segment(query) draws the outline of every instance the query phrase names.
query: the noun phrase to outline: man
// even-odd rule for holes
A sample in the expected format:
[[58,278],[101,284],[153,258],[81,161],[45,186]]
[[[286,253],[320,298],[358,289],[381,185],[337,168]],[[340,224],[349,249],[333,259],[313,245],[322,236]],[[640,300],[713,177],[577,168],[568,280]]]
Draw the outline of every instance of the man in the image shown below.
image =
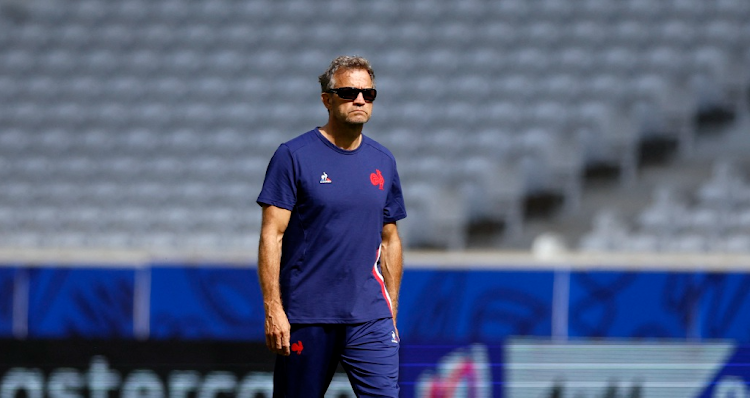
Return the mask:
[[364,124],[370,119],[376,94],[373,71],[368,61],[360,57],[343,56],[335,59],[320,78],[322,102],[328,111],[327,123],[281,145],[270,161],[258,202],[263,209],[258,268],[266,316],[265,322],[266,344],[277,356],[274,378],[274,397],[323,397],[340,361],[358,397],[398,397],[398,359],[399,339],[396,323],[402,268],[402,250],[396,222],[407,217],[394,157],[388,150],[362,133]]

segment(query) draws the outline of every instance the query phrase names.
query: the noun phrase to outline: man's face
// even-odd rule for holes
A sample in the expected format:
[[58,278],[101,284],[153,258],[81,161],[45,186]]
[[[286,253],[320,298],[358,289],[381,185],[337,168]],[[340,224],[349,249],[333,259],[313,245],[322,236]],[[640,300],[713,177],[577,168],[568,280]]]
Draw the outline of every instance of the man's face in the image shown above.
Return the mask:
[[[373,106],[372,102],[366,102],[361,93],[353,100],[349,100],[343,99],[334,93],[322,93],[323,101],[331,116],[340,122],[353,125],[362,124],[366,123],[370,118]],[[348,87],[361,88],[359,89],[372,88],[372,81],[368,72],[363,69],[348,69],[337,71],[334,76],[335,88]]]

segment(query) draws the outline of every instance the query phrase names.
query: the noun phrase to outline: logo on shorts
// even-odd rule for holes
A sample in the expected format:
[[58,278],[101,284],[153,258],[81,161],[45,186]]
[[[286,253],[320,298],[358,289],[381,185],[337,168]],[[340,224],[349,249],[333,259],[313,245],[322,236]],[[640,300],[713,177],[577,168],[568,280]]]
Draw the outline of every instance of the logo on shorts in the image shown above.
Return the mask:
[[332,183],[331,179],[328,176],[326,172],[323,172],[323,173],[320,178],[320,184],[328,184]]
[[395,331],[392,331],[391,335],[392,337],[391,342],[394,343],[399,343],[399,342],[396,335]]
[[375,173],[371,173],[370,178],[371,183],[376,186],[379,186],[379,189],[383,191],[384,183],[385,182],[380,170],[378,169],[377,168]]
[[301,355],[303,349],[303,345],[301,341],[299,341],[297,342],[292,344],[291,349],[291,350],[295,352],[299,355]]

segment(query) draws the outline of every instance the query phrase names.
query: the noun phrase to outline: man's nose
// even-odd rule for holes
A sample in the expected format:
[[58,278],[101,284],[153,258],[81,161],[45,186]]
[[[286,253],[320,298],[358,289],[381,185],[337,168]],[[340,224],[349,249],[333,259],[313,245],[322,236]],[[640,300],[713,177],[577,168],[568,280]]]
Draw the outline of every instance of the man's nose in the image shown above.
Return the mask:
[[364,99],[363,93],[361,91],[354,100],[355,103],[362,104],[366,104],[366,102]]

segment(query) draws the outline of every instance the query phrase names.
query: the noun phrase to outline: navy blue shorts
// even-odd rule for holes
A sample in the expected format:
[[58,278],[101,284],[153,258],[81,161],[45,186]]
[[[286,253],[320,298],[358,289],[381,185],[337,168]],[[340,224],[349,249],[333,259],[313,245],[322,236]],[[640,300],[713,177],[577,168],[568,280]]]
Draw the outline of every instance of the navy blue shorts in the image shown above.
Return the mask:
[[340,362],[347,374],[357,397],[388,397],[397,398],[399,394],[398,378],[399,358],[399,344],[391,317],[358,324],[293,324],[291,331],[291,356],[277,356],[274,374],[274,397],[306,398],[315,397],[323,397]]

